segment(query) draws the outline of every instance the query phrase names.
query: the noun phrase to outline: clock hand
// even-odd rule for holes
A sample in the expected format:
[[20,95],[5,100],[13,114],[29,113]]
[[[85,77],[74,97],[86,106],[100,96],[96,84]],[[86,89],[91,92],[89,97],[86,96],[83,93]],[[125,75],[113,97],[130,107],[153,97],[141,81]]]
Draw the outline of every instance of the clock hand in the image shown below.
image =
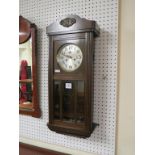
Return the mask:
[[62,54],[63,56],[73,59],[71,56]]

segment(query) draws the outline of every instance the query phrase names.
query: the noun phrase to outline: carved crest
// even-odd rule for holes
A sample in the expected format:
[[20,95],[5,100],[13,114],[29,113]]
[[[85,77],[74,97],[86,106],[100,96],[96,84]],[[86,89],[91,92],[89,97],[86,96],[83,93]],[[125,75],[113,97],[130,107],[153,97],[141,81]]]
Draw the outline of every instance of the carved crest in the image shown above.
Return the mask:
[[72,26],[75,22],[76,24],[76,19],[74,18],[66,18],[62,20],[61,19],[60,24],[65,27],[69,27]]

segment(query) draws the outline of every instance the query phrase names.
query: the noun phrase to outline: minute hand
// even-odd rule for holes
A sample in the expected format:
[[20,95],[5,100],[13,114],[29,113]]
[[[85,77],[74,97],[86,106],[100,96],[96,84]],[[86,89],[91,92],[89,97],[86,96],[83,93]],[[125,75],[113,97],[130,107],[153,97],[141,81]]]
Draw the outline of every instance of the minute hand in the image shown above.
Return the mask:
[[62,55],[71,59],[74,57],[70,57],[72,56],[62,54]]

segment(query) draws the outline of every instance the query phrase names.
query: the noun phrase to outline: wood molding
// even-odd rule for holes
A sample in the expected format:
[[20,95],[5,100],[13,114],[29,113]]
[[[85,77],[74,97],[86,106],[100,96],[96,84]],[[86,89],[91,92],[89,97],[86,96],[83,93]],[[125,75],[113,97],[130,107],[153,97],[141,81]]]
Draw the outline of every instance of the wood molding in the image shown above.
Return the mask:
[[71,154],[66,154],[51,150],[35,146],[23,143],[20,142],[19,145],[19,155],[69,155]]
[[85,152],[87,151],[82,151],[74,149],[60,145],[55,144],[51,144],[39,141],[40,140],[36,140],[24,137],[20,137],[19,140],[22,144],[23,143],[39,147],[51,150],[58,152],[62,152],[67,154],[76,155],[99,155],[95,153]]

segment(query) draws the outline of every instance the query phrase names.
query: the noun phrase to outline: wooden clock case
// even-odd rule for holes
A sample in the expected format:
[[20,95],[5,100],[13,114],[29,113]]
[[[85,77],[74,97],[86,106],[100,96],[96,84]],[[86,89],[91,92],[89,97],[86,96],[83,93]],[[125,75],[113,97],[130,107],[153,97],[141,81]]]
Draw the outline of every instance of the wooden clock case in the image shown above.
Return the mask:
[[[48,125],[49,129],[55,131],[59,133],[68,134],[81,137],[89,137],[93,130],[93,125],[92,121],[93,117],[93,70],[94,48],[94,37],[99,36],[99,27],[95,21],[85,19],[75,15],[70,15],[66,17],[55,22],[51,24],[47,27],[46,32],[49,37],[49,69],[48,77],[49,87],[49,120]],[[56,61],[56,57],[60,48],[68,44],[73,44],[77,46],[81,49],[83,56],[82,64],[79,68],[72,72],[67,72],[62,69]],[[71,85],[71,89],[67,89],[65,85],[69,83]]]

